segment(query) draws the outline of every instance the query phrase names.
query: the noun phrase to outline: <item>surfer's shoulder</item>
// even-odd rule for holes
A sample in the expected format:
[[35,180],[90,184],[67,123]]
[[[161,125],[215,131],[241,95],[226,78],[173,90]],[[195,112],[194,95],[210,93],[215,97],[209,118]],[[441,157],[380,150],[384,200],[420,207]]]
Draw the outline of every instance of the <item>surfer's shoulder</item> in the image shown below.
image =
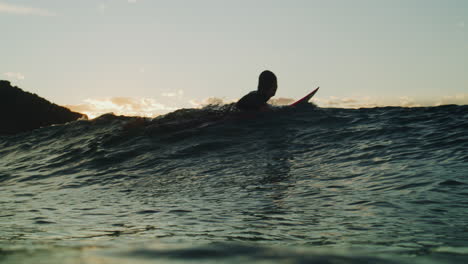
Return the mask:
[[241,110],[257,110],[264,106],[266,102],[263,97],[257,92],[259,91],[253,91],[244,96],[236,103],[236,107]]
[[251,101],[257,99],[259,95],[258,92],[259,91],[251,91],[251,92],[242,97],[238,102],[238,103],[242,103],[241,104],[245,102]]

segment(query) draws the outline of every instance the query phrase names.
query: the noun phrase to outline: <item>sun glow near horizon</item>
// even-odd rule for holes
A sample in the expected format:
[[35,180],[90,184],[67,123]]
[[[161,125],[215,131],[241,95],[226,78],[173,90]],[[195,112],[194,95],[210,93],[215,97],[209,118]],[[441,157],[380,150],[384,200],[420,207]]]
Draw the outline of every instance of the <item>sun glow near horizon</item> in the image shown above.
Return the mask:
[[173,111],[177,109],[176,107],[170,107],[160,103],[158,103],[155,99],[149,98],[114,97],[107,98],[87,99],[81,104],[77,105],[66,105],[66,107],[73,111],[79,112],[85,114],[91,119],[107,113],[112,113],[118,115],[148,117],[153,117]]
[[[111,113],[116,115],[133,116],[152,118],[183,108],[201,108],[210,104],[219,105],[232,103],[236,102],[239,98],[231,99],[211,97],[199,100],[192,99],[183,104],[165,104],[153,98],[129,97],[109,97],[107,98],[102,98],[86,99],[82,104],[74,105],[64,105],[68,108],[73,111],[85,114],[91,119],[95,118],[104,114]],[[407,96],[396,97],[391,99],[381,99],[369,97],[346,97],[348,98],[333,96],[326,97],[316,96],[309,101],[315,104],[319,107],[326,108],[346,108],[355,109],[362,108],[385,107],[389,106],[396,107],[426,107],[452,104],[461,105],[468,105],[468,94],[460,94],[452,96],[447,96],[440,98],[433,98],[430,100],[421,101]],[[280,97],[274,98],[269,101],[270,104],[277,106],[284,106],[292,103],[297,99]],[[165,101],[170,103],[171,99]]]

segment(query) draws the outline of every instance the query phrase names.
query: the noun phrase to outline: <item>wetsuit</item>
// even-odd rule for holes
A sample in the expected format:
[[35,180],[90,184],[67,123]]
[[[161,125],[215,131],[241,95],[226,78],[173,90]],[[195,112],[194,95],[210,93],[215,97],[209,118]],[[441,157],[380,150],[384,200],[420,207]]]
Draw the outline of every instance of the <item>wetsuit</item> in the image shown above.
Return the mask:
[[258,111],[268,106],[267,101],[270,99],[265,96],[261,94],[257,91],[253,91],[241,98],[236,104],[237,108],[241,110],[252,111]]

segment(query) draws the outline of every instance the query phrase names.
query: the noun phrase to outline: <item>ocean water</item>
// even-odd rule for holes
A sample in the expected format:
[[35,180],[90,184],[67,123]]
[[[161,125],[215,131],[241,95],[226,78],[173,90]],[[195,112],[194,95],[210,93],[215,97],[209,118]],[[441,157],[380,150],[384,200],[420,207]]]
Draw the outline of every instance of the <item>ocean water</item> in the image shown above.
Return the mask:
[[308,105],[300,108],[277,108],[271,112],[245,116],[232,113],[229,106],[209,107],[198,110],[182,110],[137,126],[138,119],[106,115],[91,121],[78,121],[62,125],[48,127],[17,135],[0,137],[0,263],[338,263],[468,263],[468,106],[448,106],[417,108],[327,109]]

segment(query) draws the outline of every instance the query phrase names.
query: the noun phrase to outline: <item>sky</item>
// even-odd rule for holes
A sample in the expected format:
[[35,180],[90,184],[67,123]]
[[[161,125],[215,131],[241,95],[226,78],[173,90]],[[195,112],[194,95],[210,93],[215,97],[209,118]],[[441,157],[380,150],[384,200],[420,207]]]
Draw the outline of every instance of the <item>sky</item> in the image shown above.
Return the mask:
[[303,96],[318,86],[322,87],[312,101],[323,107],[368,107],[389,105],[412,106],[450,104],[468,104],[468,0],[263,0],[79,0],[0,0],[0,79],[8,80],[23,89],[37,94],[53,102],[94,116],[98,113],[111,112],[122,114],[152,116],[181,108],[196,107],[213,102],[233,102],[256,88],[260,72],[267,69],[277,74],[279,87],[276,97],[277,101],[288,102]]

